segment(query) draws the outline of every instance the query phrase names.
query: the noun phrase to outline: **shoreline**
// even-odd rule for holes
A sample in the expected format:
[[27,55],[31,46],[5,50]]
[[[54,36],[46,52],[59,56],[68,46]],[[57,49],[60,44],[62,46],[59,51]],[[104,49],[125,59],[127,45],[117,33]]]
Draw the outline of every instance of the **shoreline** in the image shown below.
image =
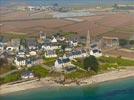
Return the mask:
[[90,85],[97,84],[105,82],[114,80],[127,78],[132,77],[134,77],[134,68],[129,68],[125,69],[121,69],[120,71],[116,71],[118,70],[108,72],[101,74],[95,75],[88,78],[86,78],[78,79],[79,83],[78,85],[76,82],[74,82],[67,84],[63,84],[65,85],[57,83],[54,81],[53,81],[52,77],[50,77],[42,78],[39,82],[38,79],[33,80],[25,82],[15,84],[9,85],[11,84],[5,84],[0,86],[0,95],[4,95],[9,94],[15,92],[26,90],[34,89],[43,87],[46,88],[62,87],[66,87],[79,86],[85,86]]

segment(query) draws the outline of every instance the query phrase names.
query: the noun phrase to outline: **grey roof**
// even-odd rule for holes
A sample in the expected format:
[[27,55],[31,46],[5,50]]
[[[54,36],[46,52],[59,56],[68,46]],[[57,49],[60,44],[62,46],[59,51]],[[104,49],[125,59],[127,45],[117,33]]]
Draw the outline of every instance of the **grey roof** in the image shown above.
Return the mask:
[[67,72],[74,71],[78,68],[74,67],[66,67],[64,68]]
[[68,54],[68,56],[70,56],[81,55],[82,53],[82,51],[80,50],[76,50],[78,51],[73,51]]
[[97,53],[97,52],[101,53],[101,50],[95,49],[94,48],[93,53]]
[[58,63],[61,64],[70,62],[70,59],[68,58],[61,58],[63,59],[58,59]]
[[92,43],[91,48],[96,48],[97,46],[97,44],[93,44]]
[[0,43],[0,47],[3,47],[2,43],[1,45]]
[[2,36],[0,36],[0,41],[1,43],[5,43],[9,42],[10,39],[6,38]]
[[52,55],[56,54],[54,50],[48,50],[47,53],[47,55]]
[[28,41],[27,42],[28,46],[37,46],[37,40],[34,38],[30,38],[26,40]]
[[45,32],[40,31],[38,34],[42,36],[46,35],[43,33]]
[[11,45],[14,46],[20,46],[20,39],[12,39],[11,41]]
[[17,57],[17,61],[22,61],[26,59],[22,57]]
[[24,72],[23,71],[22,76],[27,76],[34,75],[32,72],[28,71]]
[[51,42],[51,40],[47,38],[44,40],[44,45],[49,45]]

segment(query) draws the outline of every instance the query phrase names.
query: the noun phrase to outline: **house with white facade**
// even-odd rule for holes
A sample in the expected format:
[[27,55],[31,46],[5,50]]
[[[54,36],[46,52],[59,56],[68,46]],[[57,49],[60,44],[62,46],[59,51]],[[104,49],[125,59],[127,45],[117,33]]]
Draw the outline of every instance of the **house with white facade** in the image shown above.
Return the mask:
[[69,46],[65,48],[66,53],[67,52],[71,52],[72,51],[72,47],[69,47]]
[[23,79],[27,79],[34,78],[35,77],[33,73],[28,71],[29,72],[26,72],[22,73],[21,78]]
[[45,39],[43,45],[42,43],[41,49],[45,51],[52,50],[60,49],[61,47],[58,43],[57,39],[54,37],[52,39],[48,38]]
[[63,58],[58,58],[55,62],[54,67],[57,71],[58,70],[64,69],[63,68],[71,65],[71,62],[69,58],[67,57],[61,57]]
[[101,57],[102,55],[102,51],[99,49],[93,49],[90,51],[90,55],[92,55],[96,57]]
[[22,66],[26,66],[26,58],[22,57],[15,57],[14,61],[15,65],[19,67]]
[[62,36],[61,38],[60,36],[58,40],[61,41],[65,41],[66,38]]
[[47,50],[45,53],[45,57],[48,58],[53,58],[57,57],[56,51],[54,50]]
[[29,50],[37,50],[37,40],[34,38],[30,38],[28,39],[27,40],[27,46]]
[[0,45],[0,51],[1,53],[4,49],[4,47],[1,43]]
[[76,47],[78,45],[78,41],[74,40],[71,40],[70,43],[70,45]]
[[57,43],[57,40],[54,36],[51,41],[51,43]]
[[14,60],[15,65],[19,67],[22,66],[26,66],[26,55],[24,51],[19,51],[16,56]]
[[35,51],[29,51],[29,55],[32,56],[36,56],[37,54],[37,52]]
[[8,38],[2,37],[0,37],[0,44],[4,46],[5,46],[10,42]]
[[72,59],[79,58],[83,58],[88,56],[87,52],[84,50],[75,50],[71,52],[66,56],[69,57],[72,61]]
[[15,51],[13,52],[18,52],[19,51],[20,43],[20,39],[12,39],[11,38],[10,43],[7,44],[6,51],[12,52]]
[[53,50],[60,49],[61,46],[53,45],[42,45],[42,49],[46,51],[49,50]]

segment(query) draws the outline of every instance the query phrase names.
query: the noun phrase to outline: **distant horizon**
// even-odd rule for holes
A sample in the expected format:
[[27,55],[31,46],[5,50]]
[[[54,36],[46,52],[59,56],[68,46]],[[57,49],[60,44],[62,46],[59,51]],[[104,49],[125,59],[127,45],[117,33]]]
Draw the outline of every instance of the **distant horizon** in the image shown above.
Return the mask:
[[67,1],[63,0],[20,0],[22,1],[18,0],[1,0],[0,2],[0,6],[4,6],[17,5],[24,5],[39,6],[45,6],[52,5],[56,3],[61,6],[71,6],[75,5],[73,6],[78,5],[95,5],[93,6],[102,5],[112,5],[116,3],[121,4],[134,4],[134,0],[65,0]]

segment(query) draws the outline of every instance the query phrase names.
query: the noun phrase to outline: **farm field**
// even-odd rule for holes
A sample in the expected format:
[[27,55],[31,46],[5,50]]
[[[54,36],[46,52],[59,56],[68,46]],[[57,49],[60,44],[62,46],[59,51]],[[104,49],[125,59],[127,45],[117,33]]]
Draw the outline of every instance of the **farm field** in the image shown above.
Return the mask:
[[[60,32],[58,31],[73,32],[77,32],[79,36],[80,35],[86,36],[88,30],[90,31],[91,37],[104,36],[116,36],[120,38],[127,38],[127,39],[133,36],[134,28],[134,14],[132,13],[121,13],[103,14],[93,16],[85,17],[78,17],[76,18],[84,20],[80,22],[66,20],[64,19],[55,19],[49,18],[39,17],[39,15],[33,15],[37,17],[27,16],[26,17],[26,12],[13,12],[9,11],[11,12],[7,14],[1,13],[5,15],[1,15],[0,22],[1,26],[0,27],[1,31],[0,32],[1,34],[6,33],[14,32],[20,34],[18,33],[33,34],[31,35],[35,34],[40,31],[43,31],[49,34],[49,33]],[[15,16],[16,15],[18,16]],[[12,17],[9,17],[10,16]],[[32,19],[29,19],[30,18]]]

